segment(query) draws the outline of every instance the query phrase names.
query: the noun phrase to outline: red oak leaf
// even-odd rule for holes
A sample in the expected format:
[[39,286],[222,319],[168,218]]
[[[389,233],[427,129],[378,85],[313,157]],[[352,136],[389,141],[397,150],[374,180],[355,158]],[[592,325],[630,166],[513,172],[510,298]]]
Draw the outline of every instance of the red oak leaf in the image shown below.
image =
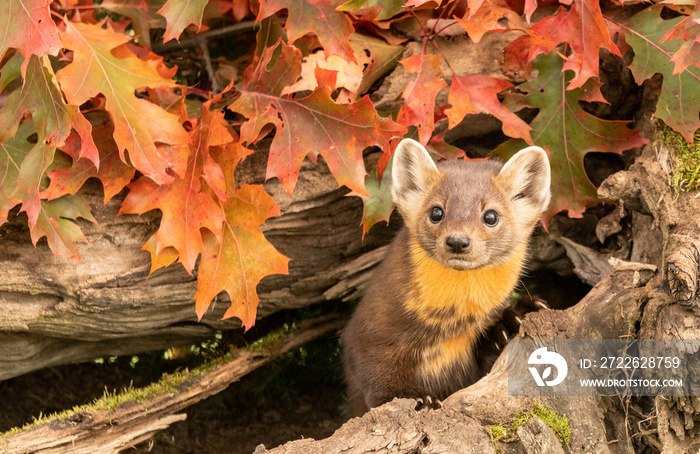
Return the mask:
[[[599,2],[587,0],[574,0],[569,11],[561,9],[558,14],[546,17],[532,26],[531,30],[540,35],[550,38],[555,47],[562,43],[568,43],[571,48],[571,52],[563,69],[574,71],[575,76],[570,83],[569,89],[579,88],[591,77],[597,78],[599,73],[599,50],[605,48],[615,55],[621,56],[620,52],[612,40],[601,12]],[[542,49],[541,53],[548,52],[548,49]]]
[[22,202],[22,211],[27,213],[31,228],[35,225],[39,216],[40,204],[39,190],[44,172],[53,161],[56,150],[42,142],[32,143],[29,139],[35,132],[32,122],[25,121],[19,127],[14,136],[0,143],[0,224],[6,222],[9,209]]
[[22,74],[25,70],[30,56],[57,55],[63,46],[58,36],[56,27],[50,15],[49,6],[53,0],[2,0],[0,4],[0,50],[0,56],[4,55],[8,48],[15,48],[26,58],[22,67]]
[[683,42],[679,49],[675,52],[671,60],[675,65],[672,75],[676,75],[684,71],[689,65],[693,64],[700,68],[700,25],[695,17],[686,17],[671,30],[666,33],[660,41],[663,42],[674,39],[682,39]]
[[105,204],[131,182],[135,174],[135,168],[123,163],[120,158],[118,147],[113,137],[114,125],[109,121],[107,112],[101,111],[94,111],[87,114],[96,123],[92,133],[99,153],[100,166],[98,170],[93,161],[80,157],[83,144],[81,137],[74,133],[70,135],[61,150],[72,158],[73,162],[71,167],[53,170],[47,174],[50,180],[50,186],[40,193],[41,197],[50,200],[58,198],[66,194],[75,194],[89,178],[96,177],[102,182],[104,189],[104,200]]
[[452,106],[445,111],[449,121],[450,128],[454,127],[463,120],[466,115],[482,113],[489,113],[503,122],[503,132],[508,136],[525,140],[529,144],[533,143],[530,134],[531,127],[501,103],[497,95],[501,92],[514,86],[513,84],[505,80],[487,76],[467,76],[462,78],[453,77],[448,97],[448,102]]
[[[112,54],[111,50],[127,42],[130,38],[109,28],[104,29],[99,25],[66,22],[66,30],[60,33],[65,46],[74,51],[73,62],[62,69],[56,76],[69,103],[78,106],[100,93],[106,98],[106,109],[112,116],[115,126],[114,138],[119,148],[122,160],[127,162],[123,152],[128,150],[130,161],[138,170],[158,183],[172,182],[173,177],[166,172],[171,167],[179,176],[184,176],[187,166],[189,136],[181,125],[177,116],[167,112],[160,107],[135,95],[136,90],[145,87],[168,87],[173,88],[177,86],[172,80],[164,78],[158,69],[160,61],[156,60],[143,61],[135,57],[127,58],[118,58]],[[120,55],[128,51],[121,49]]]
[[356,16],[362,16],[366,20],[385,20],[393,17],[404,9],[404,6],[417,6],[415,5],[404,5],[403,0],[350,0],[337,8],[338,11],[344,11],[352,13]]
[[439,91],[447,85],[444,80],[442,71],[439,66],[440,60],[439,55],[419,54],[410,57],[400,62],[405,68],[407,74],[416,74],[415,78],[407,83],[402,95],[404,103],[400,108],[397,118],[397,122],[407,127],[416,125],[419,135],[419,141],[424,144],[428,142],[434,130],[435,99]]
[[167,22],[166,32],[163,37],[163,41],[166,42],[172,39],[177,39],[187,26],[194,24],[198,29],[201,28],[204,10],[209,0],[168,0],[162,8],[157,13],[164,16]]
[[682,21],[681,17],[665,20],[660,18],[662,4],[642,11],[618,26],[624,31],[627,43],[634,49],[635,55],[630,68],[638,84],[658,73],[663,74],[663,81],[655,115],[663,120],[666,124],[682,134],[689,142],[693,142],[694,133],[700,126],[698,115],[700,108],[700,69],[695,65],[689,65],[676,74],[678,66],[674,64],[673,57],[684,43],[679,39],[671,39],[661,42],[663,37]]
[[289,42],[292,43],[307,33],[315,33],[324,49],[327,57],[338,55],[351,62],[355,62],[355,57],[349,42],[349,36],[354,30],[351,21],[343,12],[336,10],[341,5],[343,1],[331,0],[261,0],[259,13],[257,19],[259,21],[283,9],[287,9],[288,17],[285,27]]
[[14,136],[25,112],[31,112],[36,132],[41,140],[54,147],[63,146],[73,126],[83,140],[84,144],[83,155],[99,166],[99,159],[96,148],[91,135],[91,127],[89,123],[80,112],[78,107],[65,104],[60,90],[56,82],[54,73],[46,56],[40,58],[32,56],[26,70],[24,83],[21,90],[16,90],[9,95],[6,105],[0,110],[0,142]]
[[246,76],[246,88],[240,91],[240,95],[229,108],[245,116],[247,120],[241,125],[241,140],[248,143],[255,142],[266,125],[275,124],[276,132],[271,144],[267,172],[267,178],[278,177],[289,194],[293,192],[302,161],[306,156],[315,161],[319,154],[323,156],[338,183],[363,194],[365,173],[362,153],[365,148],[375,145],[388,148],[388,139],[403,134],[404,128],[389,119],[380,119],[368,97],[350,104],[337,104],[332,100],[330,90],[322,85],[306,98],[296,99],[279,95],[285,87],[295,82],[301,71],[300,53],[289,46],[279,43],[283,51],[268,71],[274,50],[266,52],[257,68]]
[[384,169],[381,179],[379,173],[379,167],[377,167],[368,174],[365,181],[365,186],[369,195],[365,195],[354,193],[348,194],[361,197],[363,201],[363,217],[362,221],[363,231],[363,238],[373,225],[383,221],[388,223],[389,219],[394,207],[391,191],[391,160]]
[[286,274],[288,259],[278,252],[265,238],[260,228],[267,218],[280,215],[279,208],[270,196],[265,193],[262,185],[242,185],[235,195],[230,197],[223,204],[225,219],[221,240],[210,234],[204,235],[204,252],[198,271],[197,291],[195,295],[197,316],[201,319],[213,298],[224,289],[230,295],[231,306],[226,312],[223,318],[238,317],[244,326],[247,330],[254,324],[257,307],[259,300],[255,287],[263,277],[272,274]]
[[88,203],[79,196],[65,196],[56,200],[50,201],[42,200],[37,221],[30,229],[32,242],[36,246],[38,240],[45,236],[49,246],[56,256],[61,256],[69,259],[80,260],[80,255],[74,242],[87,242],[78,225],[72,222],[80,217],[94,223],[97,223],[90,211]]
[[204,181],[213,186],[214,192],[225,195],[226,189],[222,170],[211,158],[210,147],[222,145],[233,140],[224,125],[223,112],[209,111],[209,105],[205,104],[202,111],[202,117],[197,127],[192,133],[192,151],[185,178],[176,177],[172,184],[159,185],[145,177],[129,185],[130,192],[123,203],[120,213],[133,213],[140,214],[157,208],[164,214],[157,234],[155,256],[158,257],[164,248],[171,247],[177,251],[180,261],[189,273],[194,269],[197,258],[204,250],[201,229],[208,229],[217,239],[221,238],[224,215],[219,204],[201,183],[200,176],[204,176]]
[[173,247],[167,247],[159,249],[157,245],[157,234],[153,234],[142,248],[142,250],[149,252],[151,255],[151,265],[149,273],[150,274],[159,269],[168,266],[177,261],[178,257],[178,251]]
[[[603,120],[585,112],[578,103],[583,97],[583,89],[568,90],[565,85],[573,76],[571,71],[563,72],[564,62],[555,52],[537,58],[534,65],[539,72],[538,77],[517,87],[528,94],[516,98],[506,94],[506,102],[514,108],[530,107],[539,109],[539,113],[530,125],[532,129],[531,134],[535,143],[548,151],[552,170],[552,200],[542,219],[545,224],[554,214],[567,209],[570,217],[581,217],[585,207],[598,202],[596,189],[586,175],[583,163],[585,154],[592,151],[614,153],[621,153],[625,150],[641,146],[649,141],[627,127],[627,122]],[[528,144],[522,140],[512,139],[495,149],[495,153],[503,157],[509,157]]]
[[515,28],[526,29],[527,26],[516,12],[509,8],[496,5],[489,4],[484,5],[474,14],[471,13],[471,6],[469,15],[463,18],[455,17],[457,21],[465,30],[470,38],[474,43],[478,43],[485,34],[492,31],[501,31]]

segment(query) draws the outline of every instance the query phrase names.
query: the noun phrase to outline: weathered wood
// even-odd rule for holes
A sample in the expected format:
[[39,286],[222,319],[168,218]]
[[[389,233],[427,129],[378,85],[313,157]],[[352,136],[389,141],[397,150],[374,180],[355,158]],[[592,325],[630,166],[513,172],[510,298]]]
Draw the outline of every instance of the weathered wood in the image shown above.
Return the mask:
[[[100,184],[90,181],[83,191],[99,223],[79,222],[89,243],[77,245],[83,260],[73,261],[54,257],[43,241],[33,248],[22,216],[0,228],[0,380],[49,366],[90,360],[98,356],[123,355],[164,348],[212,336],[218,330],[240,326],[238,319],[220,320],[229,304],[226,293],[219,296],[201,322],[197,323],[192,300],[197,282],[178,263],[149,275],[150,256],[140,248],[156,230],[159,220],[158,212],[135,215],[116,216],[126,191],[103,206]],[[286,194],[277,180],[266,182],[266,188],[281,206],[283,215],[266,223],[263,230],[268,239],[283,253],[292,259],[288,276],[269,276],[258,287],[260,301],[259,318],[283,309],[296,308],[333,299],[354,298],[360,290],[368,272],[382,258],[382,250],[373,250],[389,241],[391,228],[378,226],[362,241],[361,219],[362,203],[358,197],[347,197],[347,190],[339,187],[325,165],[305,162],[293,199]],[[245,161],[239,169],[241,183],[263,183],[266,156],[266,146]],[[377,159],[378,152],[367,157],[368,166]]]
[[[495,447],[488,434],[488,425],[506,423],[519,413],[530,411],[535,404],[543,404],[569,419],[573,437],[567,452],[578,453],[610,453],[602,411],[595,397],[517,397],[508,395],[507,350],[502,353],[489,374],[473,385],[457,392],[444,401],[441,409],[416,411],[417,401],[410,399],[399,399],[372,410],[360,418],[352,419],[328,439],[317,441],[308,439],[291,442],[269,451],[260,446],[255,453],[286,454],[308,453],[316,454],[384,452],[391,453],[427,453],[450,452],[496,453]],[[616,338],[627,334],[640,316],[640,307],[645,303],[635,295],[644,291],[651,280],[634,280],[635,269],[615,270],[595,287],[578,305],[563,311],[544,310],[527,315],[521,328],[520,336],[538,338]],[[524,437],[496,443],[501,453],[553,453],[562,452],[558,442],[546,451],[540,451],[529,431]],[[585,321],[594,319],[600,321],[600,330],[583,334],[582,330],[591,325]],[[544,444],[554,436],[535,423],[546,435],[539,437]]]
[[[676,194],[669,184],[669,151],[650,144],[630,170],[612,176],[599,188],[600,197],[619,201],[626,210],[639,210],[631,219],[635,245],[628,253],[630,257],[649,263],[639,263],[611,260],[597,278],[599,282],[583,300],[564,311],[541,311],[527,315],[521,325],[520,336],[531,338],[606,339],[629,338],[700,339],[699,299],[697,285],[700,199],[693,194]],[[572,440],[567,452],[620,453],[632,452],[634,438],[664,452],[694,452],[700,444],[700,402],[697,397],[657,397],[652,414],[637,416],[653,423],[644,426],[629,423],[629,399],[583,397],[516,397],[507,395],[507,354],[503,352],[489,374],[476,383],[450,396],[439,411],[415,412],[415,400],[395,400],[347,423],[330,438],[320,441],[304,440],[291,442],[269,451],[260,446],[257,454],[366,452],[465,452],[474,442],[478,447],[471,452],[495,452],[488,444],[487,425],[507,421],[539,401],[569,418]],[[497,442],[499,452],[530,452],[533,438],[526,433],[515,439]],[[442,433],[459,439],[461,432],[468,435],[460,449],[452,450],[442,442]],[[570,250],[581,256],[580,267],[594,254],[564,240]],[[696,364],[688,364],[688,378],[697,376]],[[545,452],[559,452],[555,446]],[[657,244],[643,244],[646,240]]]
[[42,453],[108,454],[120,452],[150,437],[156,432],[164,429],[171,424],[185,419],[186,415],[177,412],[203,399],[219,392],[248,373],[286,352],[321,336],[337,330],[344,324],[343,317],[335,315],[306,321],[277,341],[266,350],[242,350],[234,354],[231,360],[186,379],[171,389],[162,391],[138,401],[133,400],[117,405],[114,409],[98,410],[82,410],[65,419],[48,422],[31,429],[0,439],[0,452],[7,454]]

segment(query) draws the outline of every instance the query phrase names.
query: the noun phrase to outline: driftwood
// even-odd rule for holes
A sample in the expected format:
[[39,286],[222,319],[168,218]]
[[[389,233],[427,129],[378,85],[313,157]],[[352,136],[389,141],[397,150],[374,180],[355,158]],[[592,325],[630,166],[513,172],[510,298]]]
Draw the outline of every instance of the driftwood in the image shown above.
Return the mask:
[[152,436],[175,422],[184,420],[187,414],[176,414],[190,405],[221,391],[244,375],[271,361],[282,354],[321,336],[338,330],[343,325],[343,316],[326,316],[320,319],[308,320],[264,350],[241,350],[233,353],[230,360],[187,378],[171,388],[156,392],[148,397],[119,404],[110,409],[93,410],[85,409],[75,413],[66,418],[45,423],[35,428],[0,439],[0,452],[7,454],[42,453],[98,453],[103,454],[120,452]]
[[[633,399],[600,397],[508,397],[507,380],[507,352],[503,352],[489,374],[477,383],[450,396],[438,410],[416,410],[417,401],[408,399],[395,400],[348,422],[326,440],[298,440],[268,451],[260,445],[255,454],[340,453],[363,453],[367,452],[406,453],[468,452],[481,453],[555,453],[564,452],[609,453],[633,453],[636,446],[649,446],[667,453],[696,453],[700,442],[698,423],[700,412],[697,397],[657,397],[652,401],[656,410],[642,415]],[[676,194],[669,184],[671,151],[663,145],[649,145],[631,168],[608,178],[598,190],[601,198],[618,201],[629,211],[628,217],[642,225],[631,229],[640,235],[629,256],[648,257],[659,265],[614,260],[592,274],[590,264],[600,260],[597,252],[586,260],[579,258],[577,272],[587,276],[598,275],[598,283],[581,302],[564,311],[547,310],[528,314],[521,325],[519,337],[567,339],[612,339],[625,338],[700,339],[698,280],[698,253],[700,200],[693,194]],[[518,414],[529,411],[536,404],[543,404],[569,419],[571,442],[563,451],[551,429],[535,418],[512,439],[492,441],[487,426],[510,421]],[[579,256],[586,256],[586,249],[564,241]],[[691,369],[688,377],[696,376],[700,371]]]

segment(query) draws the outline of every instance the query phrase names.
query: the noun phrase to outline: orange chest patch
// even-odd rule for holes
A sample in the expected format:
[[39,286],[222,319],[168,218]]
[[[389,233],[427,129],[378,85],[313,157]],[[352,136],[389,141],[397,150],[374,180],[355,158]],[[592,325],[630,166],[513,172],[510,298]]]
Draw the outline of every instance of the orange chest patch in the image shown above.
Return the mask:
[[478,322],[509,296],[516,285],[522,269],[526,252],[526,244],[517,249],[509,260],[502,265],[471,270],[458,270],[448,268],[426,256],[422,249],[415,247],[412,251],[415,268],[415,284],[411,295],[406,302],[406,308],[417,315],[427,323],[436,324],[444,322],[434,315],[441,313],[453,319],[471,319]]

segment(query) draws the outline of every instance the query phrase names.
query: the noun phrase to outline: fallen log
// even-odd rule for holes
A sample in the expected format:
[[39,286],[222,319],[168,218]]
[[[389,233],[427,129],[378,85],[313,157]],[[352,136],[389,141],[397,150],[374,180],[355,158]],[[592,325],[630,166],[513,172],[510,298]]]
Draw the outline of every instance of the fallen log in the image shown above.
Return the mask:
[[6,454],[48,453],[118,453],[152,436],[175,422],[185,420],[186,414],[177,413],[190,405],[219,392],[248,373],[269,362],[282,354],[321,336],[338,330],[344,322],[344,316],[331,315],[305,321],[282,335],[275,334],[260,346],[236,351],[222,358],[192,370],[164,375],[160,381],[142,389],[129,389],[113,395],[108,395],[92,404],[62,414],[39,420],[35,426],[4,434],[0,440],[0,451]]

